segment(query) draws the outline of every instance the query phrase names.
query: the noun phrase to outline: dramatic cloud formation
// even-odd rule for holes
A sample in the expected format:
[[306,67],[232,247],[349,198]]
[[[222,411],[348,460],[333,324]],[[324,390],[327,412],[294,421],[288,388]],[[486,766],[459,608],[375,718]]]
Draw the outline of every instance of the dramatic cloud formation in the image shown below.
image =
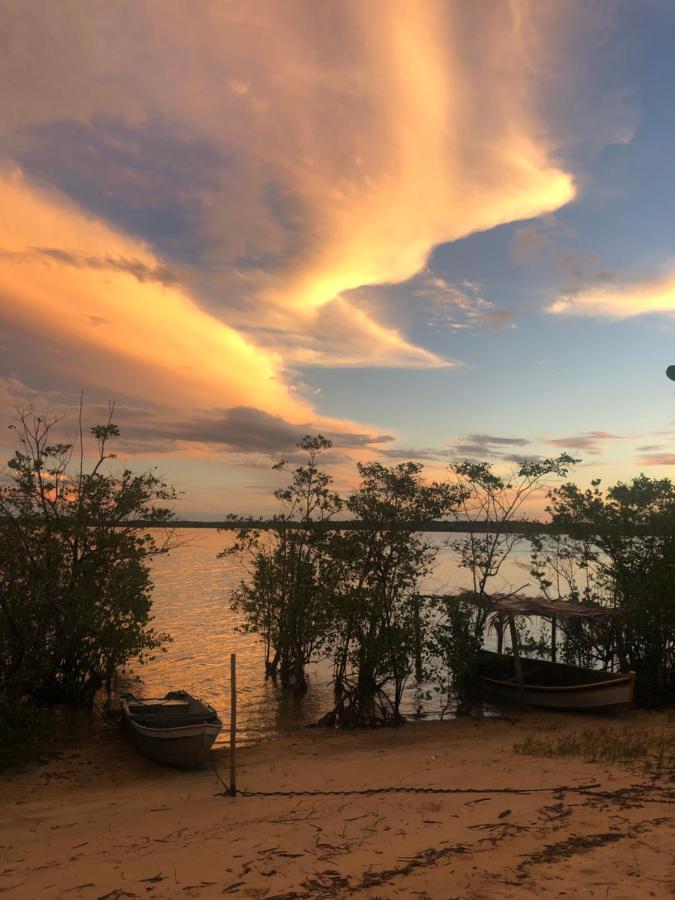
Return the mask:
[[[171,454],[179,462],[197,455],[211,465],[262,464],[264,454],[291,450],[302,433],[319,430],[332,438],[342,459],[397,458],[394,437],[428,448],[443,442],[432,409],[445,409],[455,387],[485,365],[478,348],[519,339],[512,320],[526,308],[525,292],[502,290],[499,254],[475,252],[493,271],[467,270],[474,240],[490,247],[498,226],[519,222],[513,253],[530,275],[537,255],[559,256],[553,213],[577,196],[575,172],[585,177],[580,145],[590,131],[595,146],[628,136],[624,103],[596,102],[615,87],[593,77],[611,28],[611,4],[521,0],[450,3],[445,0],[343,0],[335,4],[300,0],[157,0],[102,2],[20,0],[0,8],[3,51],[0,55],[0,365],[0,397],[7,406],[16,399],[62,411],[74,406],[83,387],[94,414],[108,397],[115,398],[128,454]],[[455,445],[415,452],[439,464],[457,456],[514,460],[528,440],[471,433]],[[420,431],[406,428],[401,387],[406,378],[419,414]],[[362,390],[356,367],[425,370],[402,373],[369,372],[371,395]],[[561,262],[564,271],[585,272],[590,262]],[[569,286],[584,289],[588,282],[572,274]],[[456,425],[458,432],[475,428],[472,417]],[[437,258],[460,248],[453,265]]]
[[[3,97],[4,149],[32,178],[50,182],[91,212],[154,245],[164,258],[194,269],[188,276],[201,290],[202,301],[238,327],[263,326],[260,338],[287,352],[289,343],[278,334],[306,333],[308,346],[289,355],[292,364],[442,366],[449,361],[409,343],[397,330],[374,322],[367,310],[339,297],[352,288],[404,281],[422,268],[433,246],[484,229],[558,208],[573,197],[572,178],[551,160],[553,148],[538,117],[545,66],[553,66],[566,4],[557,16],[537,14],[534,4],[480,4],[480,27],[476,29],[476,10],[429,0],[415,5],[401,0],[365,4],[352,0],[330,6],[287,0],[233,4],[172,0],[86,5],[67,0],[58,7],[30,1],[5,14],[14,36],[0,59],[0,79],[14,88]],[[64,247],[51,232],[27,241],[81,267],[92,254],[76,242]],[[99,255],[101,273],[136,260],[134,246],[122,258],[106,246]],[[330,304],[331,330],[317,312]],[[157,260],[152,267],[161,279],[168,270]]]
[[[279,361],[245,341],[242,336],[198,307],[193,300],[177,287],[146,275],[158,271],[159,263],[146,248],[76,210],[28,187],[18,174],[0,179],[0,208],[13,213],[0,217],[0,292],[4,327],[38,336],[57,349],[53,368],[78,371],[88,384],[167,407],[212,407],[226,400],[229,405],[248,404],[255,398],[257,405],[305,420],[311,411],[308,405],[290,392],[280,376]],[[61,252],[27,252],[26,247],[48,245],[58,236]]]

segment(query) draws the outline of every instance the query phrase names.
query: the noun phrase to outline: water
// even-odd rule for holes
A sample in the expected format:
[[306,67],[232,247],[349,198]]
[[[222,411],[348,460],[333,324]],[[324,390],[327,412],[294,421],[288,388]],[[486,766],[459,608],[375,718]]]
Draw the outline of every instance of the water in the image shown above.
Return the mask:
[[[257,636],[239,633],[242,617],[230,609],[228,597],[243,575],[240,563],[233,558],[218,559],[216,554],[232,542],[232,532],[219,533],[214,529],[182,529],[177,532],[178,547],[169,554],[153,560],[154,598],[154,627],[173,636],[173,642],[144,665],[134,664],[124,675],[124,680],[135,692],[147,697],[164,695],[168,690],[182,688],[212,704],[226,719],[229,708],[230,653],[237,653],[238,736],[241,743],[252,743],[314,723],[331,708],[330,665],[326,662],[312,666],[309,671],[310,690],[301,698],[290,696],[264,676],[262,643]],[[434,571],[421,586],[431,594],[449,592],[470,584],[469,573],[459,567],[446,534],[432,534],[428,537],[440,548]],[[529,545],[524,541],[504,566],[502,575],[489,588],[495,591],[514,589],[528,581],[527,572],[521,567],[528,562]],[[421,700],[420,688],[410,683],[401,706],[404,714],[438,718],[442,712],[439,699]]]

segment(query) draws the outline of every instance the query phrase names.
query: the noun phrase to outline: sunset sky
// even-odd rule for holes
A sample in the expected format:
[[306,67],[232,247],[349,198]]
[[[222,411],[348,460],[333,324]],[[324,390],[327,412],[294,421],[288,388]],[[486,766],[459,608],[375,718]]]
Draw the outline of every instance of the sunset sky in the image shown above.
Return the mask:
[[269,467],[307,431],[321,431],[335,442],[330,458],[340,486],[347,486],[356,459],[422,459],[437,477],[453,458],[489,459],[504,467],[513,459],[579,451],[578,480],[675,475],[675,387],[663,374],[675,356],[675,6],[672,0],[571,0],[147,0],[4,0],[0,8],[0,403],[4,459],[13,445],[5,428],[18,407],[73,414],[83,389],[90,424],[100,420],[109,399],[117,403],[120,463],[158,468],[182,492],[179,514],[197,518],[270,511],[269,493],[281,477]]

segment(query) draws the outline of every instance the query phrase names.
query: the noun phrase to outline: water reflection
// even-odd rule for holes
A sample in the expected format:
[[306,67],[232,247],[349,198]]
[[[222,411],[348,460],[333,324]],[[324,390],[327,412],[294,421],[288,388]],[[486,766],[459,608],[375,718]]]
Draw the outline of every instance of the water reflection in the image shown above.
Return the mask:
[[[218,560],[216,554],[231,542],[233,535],[209,529],[192,529],[179,532],[180,544],[170,555],[156,559],[153,564],[155,628],[170,633],[174,641],[143,666],[134,665],[123,676],[133,689],[145,696],[162,695],[171,689],[185,689],[212,704],[226,720],[229,710],[229,670],[231,652],[237,653],[238,709],[238,735],[241,743],[251,743],[315,723],[332,705],[329,663],[325,661],[309,668],[309,690],[303,698],[292,697],[264,676],[262,643],[256,636],[239,632],[241,617],[229,608],[229,594],[243,576],[237,562],[230,558]],[[441,547],[434,571],[425,581],[423,588],[431,593],[449,592],[468,584],[467,572],[460,569],[444,535],[433,534],[430,538]],[[443,712],[441,703],[430,685],[416,685],[412,679],[403,697],[402,712],[412,718],[439,718]],[[524,583],[522,565],[528,559],[528,545],[524,544],[503,569],[503,582],[494,584],[495,591]],[[224,729],[222,741],[229,739]]]

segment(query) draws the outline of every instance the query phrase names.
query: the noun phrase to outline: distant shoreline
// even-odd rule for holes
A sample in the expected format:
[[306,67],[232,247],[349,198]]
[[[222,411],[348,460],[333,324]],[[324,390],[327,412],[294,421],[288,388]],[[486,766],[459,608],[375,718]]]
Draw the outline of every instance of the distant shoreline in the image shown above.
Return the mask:
[[[505,533],[546,533],[551,531],[551,525],[547,523],[533,522],[514,522],[495,528],[495,523],[483,522],[453,522],[434,521],[419,523],[410,522],[392,523],[391,529],[407,530],[412,527],[416,530],[428,532],[466,532],[489,533],[498,530]],[[178,528],[213,528],[225,530],[256,529],[278,530],[284,527],[293,528],[305,527],[302,522],[280,522],[269,519],[265,520],[246,519],[241,521],[223,521],[177,520],[166,523],[141,523],[152,526]],[[366,529],[370,527],[367,523],[348,520],[333,520],[322,523],[316,522],[314,527],[340,531]]]
[[[465,522],[457,522],[432,521],[419,523],[409,522],[391,523],[388,530],[406,530],[411,529],[422,532],[441,533],[514,534],[524,536],[554,534],[572,534],[567,526],[537,521],[516,521],[505,523],[499,523],[483,521]],[[265,530],[279,530],[283,528],[300,528],[305,527],[302,522],[282,522],[271,520],[243,519],[239,521],[227,520],[223,521],[177,520],[166,522],[148,522],[128,523],[154,527],[174,529]],[[370,528],[369,523],[346,520],[333,520],[322,523],[314,523],[314,527],[327,530],[344,531]],[[620,533],[624,536],[666,536],[670,533],[667,529],[658,530],[637,526],[626,528]],[[597,534],[597,529],[577,527],[573,531],[575,537]]]
[[[430,532],[465,533],[469,532],[484,533],[507,533],[522,534],[555,533],[557,529],[552,524],[533,521],[515,521],[501,524],[482,521],[472,522],[459,522],[432,521],[428,522],[393,522],[388,524],[387,530],[410,530]],[[283,528],[305,528],[307,524],[300,521],[280,521],[272,519],[251,519],[243,518],[239,520],[182,520],[178,519],[158,520],[129,520],[119,524],[124,526],[170,529],[265,530],[279,530]],[[327,520],[312,522],[314,528],[334,531],[367,530],[372,527],[370,523],[359,520]],[[0,526],[9,523],[9,519],[0,517]],[[377,527],[382,528],[382,524],[377,522]]]
[[[589,537],[600,534],[597,528],[577,526],[572,530],[565,525],[533,521],[517,521],[501,523],[483,521],[465,522],[430,521],[432,522],[391,522],[385,530],[411,530],[419,532],[458,534],[516,534],[525,538],[536,535],[571,535],[576,538]],[[242,519],[217,521],[191,520],[169,520],[165,521],[143,520],[129,520],[118,525],[127,527],[173,529],[258,530],[273,530],[303,528],[307,525],[299,521],[286,521]],[[672,532],[667,528],[653,528],[637,525],[632,527],[624,525],[621,529],[606,530],[601,533],[627,537],[632,536],[669,536]],[[331,520],[324,522],[313,522],[315,529],[335,531],[366,530],[375,526],[363,521],[339,520]],[[0,526],[7,524],[11,521],[0,517]],[[376,526],[382,528],[381,522]]]

